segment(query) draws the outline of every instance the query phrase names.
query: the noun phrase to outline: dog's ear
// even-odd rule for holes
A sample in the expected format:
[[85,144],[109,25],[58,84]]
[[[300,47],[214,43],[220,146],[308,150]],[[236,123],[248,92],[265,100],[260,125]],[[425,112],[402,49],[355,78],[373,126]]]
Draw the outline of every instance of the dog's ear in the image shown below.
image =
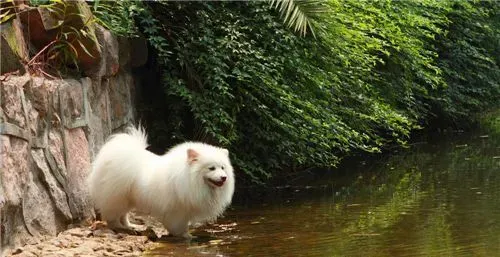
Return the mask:
[[222,149],[222,152],[227,155],[229,155],[229,151],[226,149]]
[[190,148],[187,151],[188,161],[190,164],[198,160],[199,153],[194,150]]

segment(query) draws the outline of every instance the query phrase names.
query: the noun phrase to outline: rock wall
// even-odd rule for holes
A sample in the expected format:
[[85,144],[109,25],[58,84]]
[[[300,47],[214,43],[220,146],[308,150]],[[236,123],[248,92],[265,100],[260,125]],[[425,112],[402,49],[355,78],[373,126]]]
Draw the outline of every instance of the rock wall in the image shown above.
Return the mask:
[[[29,41],[29,34],[18,17],[8,24],[0,25],[1,38],[2,72],[0,79],[0,190],[1,248],[12,247],[28,243],[46,235],[55,235],[72,223],[82,221],[94,217],[93,207],[89,199],[85,181],[90,169],[91,161],[106,138],[112,133],[133,122],[135,116],[134,105],[135,80],[131,72],[131,66],[141,66],[145,61],[144,56],[135,56],[136,52],[144,53],[145,44],[113,36],[110,32],[100,27],[96,27],[96,35],[101,45],[99,56],[84,73],[88,76],[59,79],[49,79],[30,75],[22,64],[25,60]],[[12,45],[13,37],[17,43]]]

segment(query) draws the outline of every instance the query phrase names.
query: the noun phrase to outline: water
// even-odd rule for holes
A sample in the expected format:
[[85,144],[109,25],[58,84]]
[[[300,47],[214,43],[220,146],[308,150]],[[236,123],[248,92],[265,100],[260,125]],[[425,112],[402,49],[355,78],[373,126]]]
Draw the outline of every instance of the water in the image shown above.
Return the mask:
[[438,143],[415,144],[409,149],[378,161],[357,162],[345,165],[332,176],[327,174],[302,177],[291,185],[277,188],[268,192],[256,192],[260,199],[236,204],[215,224],[195,229],[192,233],[198,237],[189,243],[175,238],[164,239],[153,249],[144,255],[149,256],[453,256],[500,256],[500,139],[476,136],[446,139]]

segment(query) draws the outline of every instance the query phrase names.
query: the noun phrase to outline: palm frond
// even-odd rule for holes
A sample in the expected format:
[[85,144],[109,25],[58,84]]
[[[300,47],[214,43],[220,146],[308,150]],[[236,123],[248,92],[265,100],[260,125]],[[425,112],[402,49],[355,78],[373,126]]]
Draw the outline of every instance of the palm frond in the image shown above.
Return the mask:
[[328,10],[324,0],[268,0],[272,8],[278,9],[281,14],[284,23],[286,23],[288,27],[293,27],[295,32],[299,32],[302,36],[306,35],[309,30],[315,38],[314,27],[314,21],[318,18],[320,13],[324,13]]

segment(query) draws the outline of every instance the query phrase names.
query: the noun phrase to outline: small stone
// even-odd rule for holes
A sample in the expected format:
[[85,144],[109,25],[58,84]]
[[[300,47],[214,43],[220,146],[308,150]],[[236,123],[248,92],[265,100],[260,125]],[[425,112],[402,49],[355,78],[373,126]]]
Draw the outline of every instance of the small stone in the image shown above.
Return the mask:
[[88,237],[93,234],[92,233],[90,230],[84,229],[77,227],[78,228],[73,228],[66,231],[65,233],[69,234],[69,235],[82,238],[83,237]]
[[104,246],[100,245],[98,245],[94,247],[93,250],[96,251],[100,251],[104,250]]
[[67,242],[60,240],[59,240],[55,242],[54,245],[61,248],[67,248],[68,246]]
[[14,255],[17,257],[35,257],[40,256],[40,254],[36,254],[30,251],[22,251],[24,252]]
[[59,251],[62,249],[53,245],[47,245],[41,250],[45,251],[54,252]]
[[112,252],[117,253],[127,253],[132,251],[132,250],[122,247],[116,249]]
[[102,252],[102,256],[104,256],[108,257],[109,255],[109,257],[114,256],[112,253],[108,252]]
[[19,254],[23,252],[23,248],[17,248],[12,252],[12,256],[13,255]]
[[93,232],[93,234],[94,236],[99,237],[116,238],[118,237],[113,230],[109,229],[100,229]]
[[72,242],[69,246],[72,248],[77,248],[80,244],[77,242]]

